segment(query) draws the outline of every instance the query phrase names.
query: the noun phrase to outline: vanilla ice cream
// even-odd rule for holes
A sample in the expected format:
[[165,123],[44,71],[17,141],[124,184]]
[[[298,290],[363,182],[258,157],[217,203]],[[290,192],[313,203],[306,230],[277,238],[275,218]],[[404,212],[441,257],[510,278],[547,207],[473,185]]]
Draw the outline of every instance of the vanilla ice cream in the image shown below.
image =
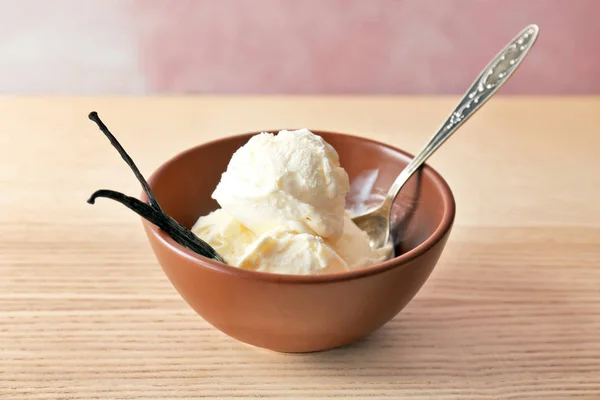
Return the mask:
[[341,236],[343,229],[343,217],[346,195],[349,190],[349,177],[340,165],[337,152],[319,136],[304,129],[295,131],[282,131],[278,134],[262,133],[254,136],[233,155],[228,166],[212,196],[228,213],[257,235],[261,235],[272,229],[285,225],[294,225],[294,229],[336,240]]
[[249,246],[257,239],[256,235],[221,208],[207,215],[199,218],[192,228],[192,232],[211,245],[226,262],[231,265],[237,265]]
[[295,131],[282,131],[277,134],[263,133],[254,136],[232,156],[229,164],[212,196],[222,208],[198,219],[191,231],[215,248],[228,264],[250,270],[286,274],[315,274],[341,272],[359,268],[382,261],[390,257],[391,249],[381,249],[375,250],[370,247],[367,235],[354,224],[345,210],[345,199],[349,189],[349,177],[340,164],[337,152],[319,136],[305,129]]
[[237,266],[245,269],[268,272],[275,272],[285,274],[296,274],[300,275],[341,272],[349,270],[347,263],[321,237],[305,233],[300,233],[283,227],[279,227],[264,234],[250,246],[247,248],[246,252],[238,262]]

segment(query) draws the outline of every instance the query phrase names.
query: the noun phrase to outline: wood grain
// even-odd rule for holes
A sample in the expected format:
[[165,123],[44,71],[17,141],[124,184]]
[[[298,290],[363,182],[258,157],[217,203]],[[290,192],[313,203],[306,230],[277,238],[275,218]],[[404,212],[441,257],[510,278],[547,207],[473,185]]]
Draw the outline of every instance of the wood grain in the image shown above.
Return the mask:
[[600,158],[600,98],[494,98],[430,162],[446,177],[454,191],[458,206],[456,226],[446,250],[428,283],[405,310],[377,333],[355,345],[328,352],[305,355],[281,355],[253,348],[229,339],[196,316],[171,287],[152,255],[137,217],[117,204],[102,202],[93,207],[84,202],[96,188],[111,188],[135,195],[141,191],[124,163],[86,116],[96,109],[147,175],[166,159],[185,148],[228,134],[264,129],[303,127],[352,132],[416,151],[451,109],[455,98],[399,97],[320,97],[0,98],[0,399],[85,399],[308,398],[499,399],[600,399]]

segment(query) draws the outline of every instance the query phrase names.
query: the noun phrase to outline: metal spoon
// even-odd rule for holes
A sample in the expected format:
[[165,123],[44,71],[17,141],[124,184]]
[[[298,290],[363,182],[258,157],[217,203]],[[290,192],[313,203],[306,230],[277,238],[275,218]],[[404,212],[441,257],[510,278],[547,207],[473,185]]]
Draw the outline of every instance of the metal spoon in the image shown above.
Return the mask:
[[498,90],[511,76],[524,59],[533,46],[538,36],[539,30],[538,25],[529,25],[514,38],[485,68],[471,86],[460,101],[457,106],[437,132],[405,168],[395,180],[382,203],[378,207],[352,219],[357,226],[368,234],[371,246],[375,248],[380,248],[391,242],[390,231],[390,222],[392,205],[399,192],[407,181],[444,142]]

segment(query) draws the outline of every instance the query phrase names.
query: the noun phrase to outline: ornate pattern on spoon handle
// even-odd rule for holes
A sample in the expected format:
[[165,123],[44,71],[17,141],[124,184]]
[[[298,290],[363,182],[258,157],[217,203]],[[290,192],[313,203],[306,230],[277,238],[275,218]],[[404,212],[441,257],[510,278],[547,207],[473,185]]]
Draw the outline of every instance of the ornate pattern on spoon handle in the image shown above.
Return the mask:
[[512,42],[503,49],[489,64],[475,81],[455,110],[449,117],[444,125],[445,129],[451,129],[460,122],[467,118],[484,102],[495,93],[517,68],[523,59],[532,47],[538,35],[539,29],[536,25],[530,25],[515,37]]

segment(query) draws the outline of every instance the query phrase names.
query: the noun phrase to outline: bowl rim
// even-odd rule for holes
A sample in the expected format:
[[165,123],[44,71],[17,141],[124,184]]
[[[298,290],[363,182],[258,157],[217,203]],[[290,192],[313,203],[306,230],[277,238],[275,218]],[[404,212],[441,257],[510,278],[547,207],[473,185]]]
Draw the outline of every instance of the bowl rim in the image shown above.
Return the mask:
[[[296,275],[247,270],[221,263],[198,254],[178,244],[157,226],[142,218],[142,223],[146,226],[146,231],[150,234],[162,245],[179,256],[185,258],[198,268],[208,268],[214,271],[236,276],[240,278],[270,282],[291,283],[329,283],[356,279],[381,273],[394,268],[403,268],[413,260],[424,254],[441,241],[450,230],[454,222],[456,207],[454,196],[449,186],[442,176],[433,168],[425,163],[422,168],[432,175],[434,181],[442,196],[445,207],[441,222],[432,234],[416,247],[392,259],[354,270],[343,272],[308,275]],[[159,166],[152,174],[148,180],[151,187],[161,172],[184,157],[201,149],[220,143],[232,140],[249,138],[262,132],[279,132],[280,130],[268,130],[229,135],[200,144],[178,153]],[[401,149],[382,142],[361,136],[325,130],[311,130],[314,134],[346,137],[384,147],[411,159],[413,155]],[[141,198],[144,203],[148,201],[146,194],[142,191]]]

